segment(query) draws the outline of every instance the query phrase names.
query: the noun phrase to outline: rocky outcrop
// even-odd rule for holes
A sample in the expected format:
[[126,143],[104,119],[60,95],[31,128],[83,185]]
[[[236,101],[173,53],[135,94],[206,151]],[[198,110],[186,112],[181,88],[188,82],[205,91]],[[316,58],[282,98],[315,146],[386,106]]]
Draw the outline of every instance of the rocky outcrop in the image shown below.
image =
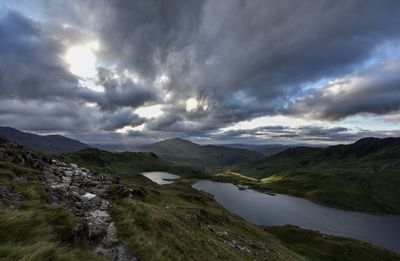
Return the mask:
[[0,184],[0,210],[4,208],[5,208],[5,203],[11,206],[18,206],[21,201],[22,201],[23,197],[23,196],[21,193],[15,192],[12,191],[12,187],[8,184]]
[[[102,175],[97,175],[84,168],[81,168],[73,164],[68,164],[56,159],[52,159],[41,154],[24,149],[20,146],[13,143],[0,144],[0,160],[10,161],[23,166],[37,169],[47,192],[51,204],[66,208],[73,212],[76,218],[76,223],[73,240],[84,240],[95,252],[104,256],[109,260],[123,261],[138,260],[129,249],[128,247],[119,241],[116,227],[107,209],[110,205],[108,192],[111,185],[120,183],[117,177]],[[0,184],[0,198],[14,203],[21,200],[22,195],[12,192],[11,186],[4,184]],[[141,192],[119,186],[120,192],[129,197],[136,195]],[[0,209],[5,206],[2,202]]]
[[86,241],[92,247],[95,252],[106,256],[112,260],[124,261],[137,259],[125,245],[119,243],[117,230],[107,209],[110,204],[108,197],[109,186],[116,183],[118,179],[103,175],[95,175],[85,168],[80,168],[73,164],[68,164],[53,159],[50,165],[43,172],[47,192],[52,203],[56,205],[65,207],[73,211],[76,217],[75,235],[77,239]]

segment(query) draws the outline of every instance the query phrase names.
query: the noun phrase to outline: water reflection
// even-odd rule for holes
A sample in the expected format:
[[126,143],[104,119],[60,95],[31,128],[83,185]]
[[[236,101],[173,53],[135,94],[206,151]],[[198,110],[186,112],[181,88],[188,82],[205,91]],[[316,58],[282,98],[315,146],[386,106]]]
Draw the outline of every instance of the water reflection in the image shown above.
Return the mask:
[[240,190],[235,185],[228,183],[224,183],[202,180],[195,183],[192,187],[213,194],[216,200],[228,210],[244,218],[248,221],[256,224],[274,226],[290,224],[309,229],[317,230],[324,233],[354,238],[370,242],[387,248],[400,253],[400,216],[380,216],[350,211],[346,211],[316,204],[310,201],[304,199],[278,194],[274,196],[252,190]]
[[174,183],[173,182],[172,179],[176,179],[181,178],[177,175],[165,172],[158,172],[154,171],[156,172],[145,172],[141,174],[144,175],[144,176],[161,185]]

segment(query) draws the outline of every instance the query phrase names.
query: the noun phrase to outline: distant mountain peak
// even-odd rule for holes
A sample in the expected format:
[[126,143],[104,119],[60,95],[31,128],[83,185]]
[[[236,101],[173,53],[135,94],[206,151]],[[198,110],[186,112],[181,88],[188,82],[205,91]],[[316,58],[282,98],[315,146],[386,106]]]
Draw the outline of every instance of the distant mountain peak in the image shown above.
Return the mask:
[[186,145],[197,146],[201,146],[197,144],[185,139],[179,138],[170,138],[172,139],[167,139],[151,144],[150,145],[150,146],[156,144],[174,144],[178,145],[179,144]]
[[178,138],[173,138],[164,140],[162,141],[167,141],[182,142],[191,143],[195,144],[194,143],[188,140],[182,138],[176,137]]
[[90,147],[90,146],[79,141],[60,135],[39,135],[27,132],[25,132],[9,127],[0,127],[0,136],[4,137],[7,140],[14,142],[30,149],[53,153],[61,153],[78,151],[79,150]]
[[226,166],[242,162],[247,162],[252,160],[259,159],[265,155],[262,153],[245,149],[231,148],[218,145],[200,145],[181,138],[174,138],[161,141],[141,147],[140,149],[143,151],[153,152],[161,158],[164,159],[175,162],[200,166],[208,168]]

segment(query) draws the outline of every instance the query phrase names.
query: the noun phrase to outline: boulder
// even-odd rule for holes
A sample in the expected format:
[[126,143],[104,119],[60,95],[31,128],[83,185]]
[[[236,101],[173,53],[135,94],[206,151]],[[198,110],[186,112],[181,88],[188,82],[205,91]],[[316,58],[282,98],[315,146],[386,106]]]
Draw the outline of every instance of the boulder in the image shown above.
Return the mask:
[[127,198],[128,197],[132,198],[134,196],[138,196],[142,197],[144,196],[144,192],[143,191],[139,189],[129,188],[125,186],[121,185],[119,186],[118,186],[116,190],[115,189],[116,194],[123,198]]

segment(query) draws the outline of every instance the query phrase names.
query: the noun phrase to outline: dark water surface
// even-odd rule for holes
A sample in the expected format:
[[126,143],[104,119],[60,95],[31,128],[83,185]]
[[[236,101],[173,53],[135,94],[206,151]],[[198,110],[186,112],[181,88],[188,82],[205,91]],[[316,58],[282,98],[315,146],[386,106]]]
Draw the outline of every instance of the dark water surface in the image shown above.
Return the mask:
[[308,229],[317,230],[323,233],[348,237],[366,241],[386,248],[396,252],[400,253],[400,216],[391,215],[385,216],[372,215],[358,212],[347,211],[316,204],[308,200],[279,194],[273,196],[252,190],[239,190],[237,186],[227,183],[216,182],[205,180],[199,180],[192,187],[214,195],[216,200],[228,210],[234,213],[252,223],[261,225],[276,226],[291,224]]

